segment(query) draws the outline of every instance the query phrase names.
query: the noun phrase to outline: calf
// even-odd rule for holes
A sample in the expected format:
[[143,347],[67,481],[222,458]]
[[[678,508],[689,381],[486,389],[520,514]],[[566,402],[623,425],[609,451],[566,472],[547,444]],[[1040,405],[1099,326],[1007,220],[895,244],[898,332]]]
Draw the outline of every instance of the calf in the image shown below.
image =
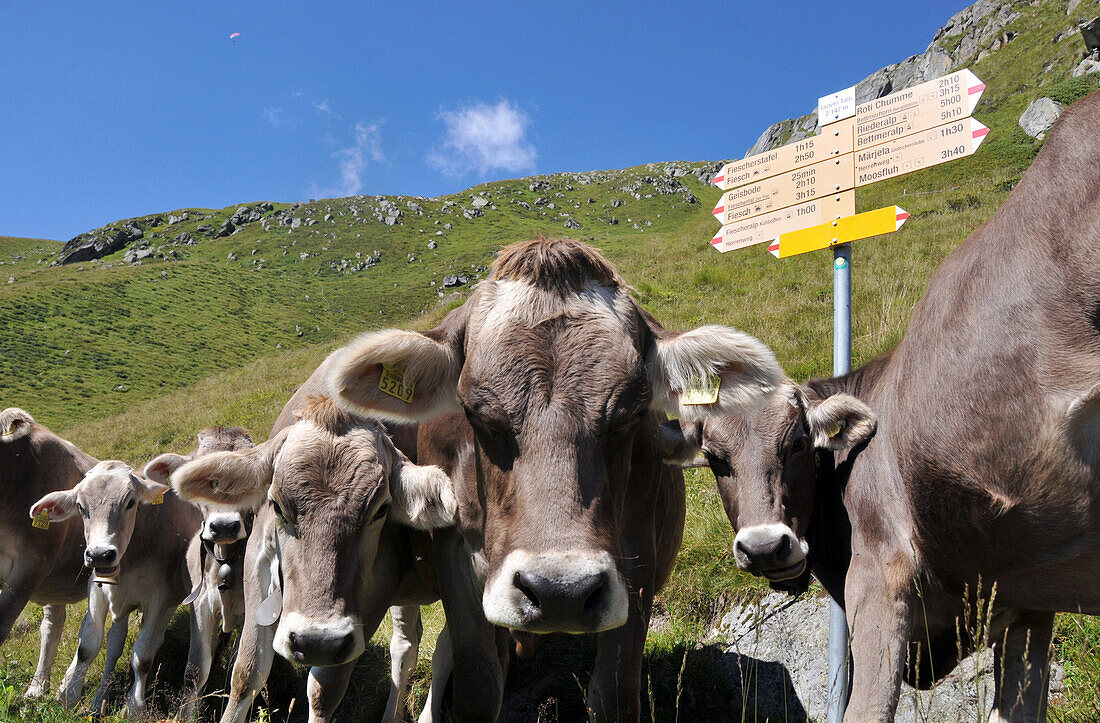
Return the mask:
[[0,413],[0,644],[5,640],[29,600],[43,605],[40,657],[26,694],[33,697],[48,694],[53,663],[64,625],[66,605],[83,600],[87,595],[87,574],[82,565],[84,542],[81,527],[74,521],[51,524],[27,522],[26,511],[32,503],[47,493],[71,489],[97,461],[44,427],[35,423],[30,414],[19,408],[9,408]]
[[713,469],[735,534],[735,559],[741,568],[793,588],[805,588],[809,568],[846,611],[852,638],[853,686],[846,721],[893,721],[902,679],[926,687],[945,675],[978,644],[991,644],[995,653],[993,720],[1045,720],[1052,623],[1056,611],[1100,614],[1100,294],[1100,96],[1094,93],[1065,111],[1039,155],[1001,209],[943,262],[914,310],[906,336],[893,351],[845,376],[798,385],[788,381],[770,405],[746,419],[714,419],[666,427],[666,454],[687,458],[700,446]]
[[[180,717],[186,721],[193,716],[199,697],[208,677],[219,639],[219,633],[230,633],[239,628],[244,619],[243,560],[246,541],[253,524],[254,510],[225,510],[199,505],[202,515],[200,530],[192,540],[187,552],[187,562],[192,591],[182,603],[191,605],[190,624],[190,642]],[[186,455],[167,453],[158,456],[148,463],[143,471],[145,478],[166,485],[171,472],[188,462],[214,451],[246,450],[255,446],[248,434],[241,428],[212,427],[199,432],[197,449]]]
[[[44,495],[30,510],[32,518],[44,512],[52,523],[78,515],[83,519],[85,543],[84,564],[94,572],[88,588],[89,607],[81,627],[79,647],[67,671],[58,698],[70,708],[80,700],[87,669],[102,647],[105,619],[109,612],[114,623],[109,634],[104,674],[93,701],[93,710],[102,712],[114,669],[125,643],[130,612],[141,609],[143,625],[133,647],[134,684],[126,699],[127,716],[136,716],[144,712],[146,678],[173,612],[190,590],[187,568],[183,563],[189,545],[202,520],[199,509],[171,494],[166,494],[167,486],[140,477],[132,468],[120,461],[103,461],[94,466],[73,489]],[[137,552],[125,555],[131,546]]]
[[[308,688],[311,721],[330,720],[345,691],[356,659],[389,607],[395,605],[394,681],[386,719],[392,719],[398,712],[419,641],[419,605],[438,599],[426,586],[412,551],[420,531],[454,524],[455,501],[449,478],[437,468],[414,465],[397,449],[379,423],[344,412],[324,396],[314,396],[316,378],[311,378],[288,404],[269,440],[252,450],[211,455],[182,466],[170,478],[181,495],[208,505],[236,508],[261,506],[247,547],[245,565],[245,622],[223,723],[246,720],[252,702],[266,680],[274,651],[294,662],[311,665]],[[324,379],[328,361],[313,376]]]
[[708,326],[681,334],[666,331],[636,304],[620,274],[592,247],[567,239],[538,239],[503,248],[485,281],[435,329],[425,332],[389,330],[366,334],[339,353],[329,378],[330,393],[344,406],[386,420],[419,422],[419,461],[439,463],[454,479],[459,508],[459,528],[434,534],[441,589],[454,651],[455,708],[460,720],[495,720],[500,709],[507,658],[507,627],[532,633],[598,633],[598,654],[586,702],[598,720],[637,720],[640,710],[641,662],[653,597],[668,578],[681,540],[685,513],[682,474],[660,463],[658,411],[701,417],[749,412],[767,401],[781,375],[771,352],[755,339],[728,327]]

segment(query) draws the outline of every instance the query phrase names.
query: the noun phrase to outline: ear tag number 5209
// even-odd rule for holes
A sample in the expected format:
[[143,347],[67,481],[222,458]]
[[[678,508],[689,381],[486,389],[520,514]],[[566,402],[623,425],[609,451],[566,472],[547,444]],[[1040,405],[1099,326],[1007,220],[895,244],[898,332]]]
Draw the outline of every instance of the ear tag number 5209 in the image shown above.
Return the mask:
[[164,500],[164,491],[160,491],[150,502],[151,505],[158,505],[163,504]]
[[695,377],[689,380],[682,392],[680,400],[683,405],[705,405],[715,403],[718,398],[721,380],[719,376],[712,374],[703,377]]
[[414,394],[415,384],[405,379],[404,370],[397,366],[383,363],[378,386],[379,390],[406,403],[411,403]]
[[42,509],[37,514],[32,517],[32,526],[39,529],[47,530],[50,524],[47,509]]

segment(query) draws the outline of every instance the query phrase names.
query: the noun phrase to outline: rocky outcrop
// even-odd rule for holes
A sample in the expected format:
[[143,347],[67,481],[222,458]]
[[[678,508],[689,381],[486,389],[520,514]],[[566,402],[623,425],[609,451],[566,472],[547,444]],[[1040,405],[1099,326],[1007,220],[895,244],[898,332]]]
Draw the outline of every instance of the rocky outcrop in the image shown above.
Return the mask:
[[62,265],[98,259],[118,251],[143,238],[144,233],[141,227],[131,221],[119,226],[104,227],[76,236],[65,244],[58,259],[53,265]]
[[1034,100],[1019,118],[1018,123],[1027,135],[1041,140],[1064,110],[1064,105],[1050,98],[1044,97]]

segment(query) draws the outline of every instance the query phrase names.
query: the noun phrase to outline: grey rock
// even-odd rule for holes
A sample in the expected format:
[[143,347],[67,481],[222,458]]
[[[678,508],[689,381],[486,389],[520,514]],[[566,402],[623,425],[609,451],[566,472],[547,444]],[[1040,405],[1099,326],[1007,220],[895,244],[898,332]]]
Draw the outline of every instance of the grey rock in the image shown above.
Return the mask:
[[552,188],[552,185],[548,182],[544,180],[540,180],[532,183],[528,185],[529,191],[534,192],[539,192],[549,190]]
[[415,212],[419,212],[423,209],[419,204],[413,201],[407,201],[406,205],[409,210]]
[[175,237],[175,241],[181,244],[190,245],[195,245],[195,240],[188,232],[182,232]]
[[123,392],[127,392],[129,388],[125,385],[119,384],[120,385],[116,385],[113,389],[114,391]]
[[134,263],[153,257],[155,254],[154,249],[147,247],[137,248],[132,247],[125,252],[123,260],[129,263]]
[[11,284],[15,282],[15,276],[9,276],[8,282],[6,283]]
[[1096,17],[1091,20],[1080,24],[1079,27],[1081,34],[1087,49],[1090,53],[1095,51],[1100,50],[1100,17]]
[[235,226],[240,226],[245,224],[254,222],[262,218],[261,212],[257,209],[247,206],[240,206],[229,219]]
[[128,222],[120,227],[104,227],[75,237],[66,243],[54,265],[65,265],[78,262],[98,259],[122,249],[143,238],[144,234],[140,226],[133,222]]
[[469,283],[469,277],[462,275],[448,275],[443,278],[442,286],[445,288],[451,288],[465,285],[465,284]]
[[443,229],[448,230],[452,229],[452,224],[448,223],[444,223],[446,224],[443,224]]
[[431,250],[435,250],[438,246],[437,242],[433,240],[428,243],[427,247]]
[[196,227],[196,232],[201,233],[205,235],[209,235],[215,231],[214,226],[207,224],[202,224]]
[[[807,596],[792,598],[780,593],[770,593],[758,603],[733,606],[710,635],[726,649],[718,667],[735,691],[743,691],[742,700],[734,702],[733,709],[747,711],[751,720],[824,720],[827,703],[827,654],[829,623],[828,598]],[[984,720],[993,701],[992,653],[987,649],[964,660],[931,690],[920,692],[904,684],[895,720],[907,722],[929,721]],[[1051,694],[1058,694],[1065,673],[1056,662],[1051,671]],[[986,709],[978,711],[979,703]]]
[[568,229],[578,229],[582,228],[581,224],[575,220],[570,218],[564,222],[564,227]]
[[609,204],[613,207],[619,207],[623,204],[621,200],[617,198],[612,198]]
[[1072,72],[1072,77],[1077,77],[1100,72],[1100,52],[1096,52],[1081,61]]
[[291,228],[294,229],[301,227],[302,223],[302,219],[298,217],[292,217],[290,223]]
[[237,229],[233,222],[227,218],[214,234],[214,238],[221,238],[226,237],[234,233]]
[[189,213],[183,210],[179,216],[173,215],[169,215],[168,222],[169,225],[173,225],[189,220]]
[[488,205],[489,203],[488,199],[480,196],[472,198],[471,205],[473,208],[478,209],[482,208]]
[[1048,98],[1044,97],[1034,100],[1019,118],[1018,123],[1027,135],[1041,139],[1061,114],[1065,108],[1063,104]]

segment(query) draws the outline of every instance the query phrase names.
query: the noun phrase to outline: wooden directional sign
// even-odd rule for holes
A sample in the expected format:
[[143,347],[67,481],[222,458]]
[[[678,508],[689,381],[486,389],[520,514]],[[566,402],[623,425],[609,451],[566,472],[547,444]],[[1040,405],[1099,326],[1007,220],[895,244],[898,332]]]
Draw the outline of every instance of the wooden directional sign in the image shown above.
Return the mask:
[[970,116],[986,86],[972,73],[964,70],[858,105],[856,111],[854,147],[857,151]]
[[968,156],[975,152],[989,132],[988,128],[973,118],[969,117],[922,132],[869,148],[855,153],[856,187],[863,186],[882,180]]
[[854,120],[832,125],[821,134],[728,164],[714,177],[713,184],[724,190],[771,177],[783,172],[799,168],[831,158],[849,153],[853,150],[852,135]]
[[773,240],[783,234],[835,220],[855,213],[855,191],[852,189],[835,194],[724,226],[710,243],[722,253]]
[[769,246],[769,252],[778,258],[783,258],[826,248],[853,241],[896,231],[902,226],[910,215],[898,206],[889,206],[782,235]]
[[844,155],[780,174],[764,180],[736,188],[723,194],[712,213],[725,225],[846,190],[854,187],[854,156],[849,153]]

